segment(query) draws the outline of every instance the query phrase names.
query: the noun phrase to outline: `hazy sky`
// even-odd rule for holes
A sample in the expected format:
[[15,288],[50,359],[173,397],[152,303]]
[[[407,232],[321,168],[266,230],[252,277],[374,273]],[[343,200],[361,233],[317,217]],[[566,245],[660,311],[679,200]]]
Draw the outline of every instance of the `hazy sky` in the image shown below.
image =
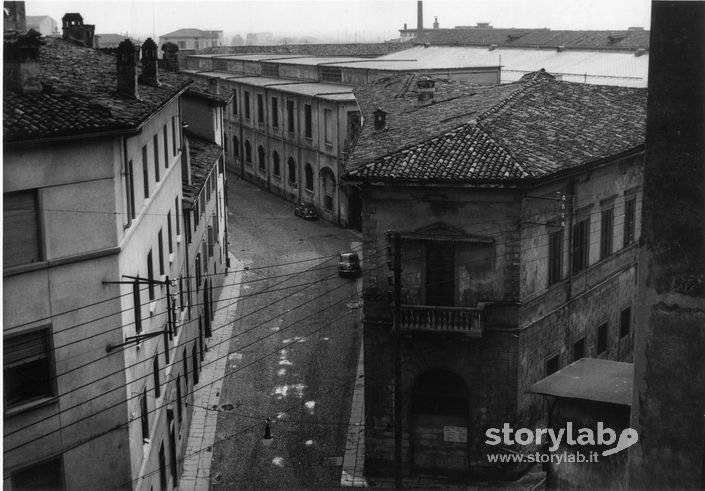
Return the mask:
[[[180,28],[189,27],[224,31],[226,42],[234,34],[244,35],[249,32],[271,32],[278,36],[337,36],[358,34],[358,41],[370,40],[374,37],[389,39],[399,37],[398,31],[406,22],[411,29],[416,26],[417,0],[262,0],[256,1],[230,0],[184,2],[180,1],[30,1],[25,1],[26,15],[49,15],[59,22],[65,12],[80,12],[86,24],[95,24],[97,33],[127,33],[134,37],[159,36]],[[489,22],[495,27],[546,27],[554,29],[625,29],[630,26],[640,26],[648,29],[650,24],[650,0],[424,0],[424,26],[431,28],[435,16],[441,27],[453,27],[457,25],[474,25],[478,22]]]

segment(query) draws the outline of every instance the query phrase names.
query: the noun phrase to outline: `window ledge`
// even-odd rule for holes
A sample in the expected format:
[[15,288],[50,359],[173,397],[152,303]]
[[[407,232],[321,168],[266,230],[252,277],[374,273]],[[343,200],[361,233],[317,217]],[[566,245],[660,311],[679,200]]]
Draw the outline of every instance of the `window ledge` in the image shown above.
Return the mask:
[[176,238],[176,243],[179,244],[180,244],[182,239],[182,235],[177,235]]
[[175,256],[175,254],[170,252],[168,260],[170,264],[173,264]]
[[46,396],[40,398],[19,404],[15,406],[5,409],[4,414],[5,417],[11,417],[42,407],[57,403],[58,405],[58,396]]

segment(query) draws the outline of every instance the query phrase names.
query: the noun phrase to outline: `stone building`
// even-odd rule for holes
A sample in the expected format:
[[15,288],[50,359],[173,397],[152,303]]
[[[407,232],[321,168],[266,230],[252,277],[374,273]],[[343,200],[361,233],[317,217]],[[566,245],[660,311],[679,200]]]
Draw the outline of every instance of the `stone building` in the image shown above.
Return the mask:
[[[156,44],[149,38],[141,48],[125,40],[114,57],[79,43],[76,37],[42,39],[33,32],[5,39],[3,111],[4,117],[4,282],[3,313],[5,408],[3,479],[7,489],[175,489],[188,434],[192,395],[197,384],[204,333],[198,329],[199,306],[203,301],[184,286],[196,272],[188,255],[183,207],[205,186],[190,175],[184,148],[182,98],[191,81],[179,74],[158,72]],[[205,212],[219,216],[212,246],[224,249],[224,201],[210,200]],[[223,196],[222,166],[205,177],[208,184],[217,180],[215,195]],[[207,264],[211,275],[224,271],[222,249]],[[209,231],[205,225],[193,232],[199,243]],[[196,189],[183,187],[184,178],[195,184]],[[220,155],[210,149],[213,163]]]
[[313,204],[322,218],[342,226],[359,227],[360,201],[357,189],[340,181],[343,162],[358,134],[361,122],[358,107],[353,94],[353,86],[400,72],[418,71],[482,83],[497,83],[500,79],[498,66],[433,67],[407,60],[387,61],[358,57],[315,57],[268,54],[252,55],[192,55],[187,58],[187,68],[182,72],[214,83],[220,92],[233,94],[233,101],[225,113],[225,163],[235,174],[293,202],[304,202]]
[[[361,188],[363,217],[366,456],[366,469],[373,474],[390,474],[395,453],[394,384],[401,390],[399,427],[404,475],[416,473],[493,475],[496,470],[487,461],[486,429],[506,424],[534,427],[544,422],[545,401],[526,392],[530,385],[581,357],[631,361],[633,341],[632,312],[635,292],[646,96],[645,90],[561,82],[544,72],[536,72],[515,83],[482,87],[446,80],[408,75],[378,81],[355,90],[365,123],[348,163],[344,180]],[[388,259],[392,269],[399,268],[399,300],[393,309],[395,272],[388,269]],[[400,380],[394,381],[397,334],[399,338]],[[388,255],[399,246],[400,260]],[[498,475],[511,476],[506,468]]]

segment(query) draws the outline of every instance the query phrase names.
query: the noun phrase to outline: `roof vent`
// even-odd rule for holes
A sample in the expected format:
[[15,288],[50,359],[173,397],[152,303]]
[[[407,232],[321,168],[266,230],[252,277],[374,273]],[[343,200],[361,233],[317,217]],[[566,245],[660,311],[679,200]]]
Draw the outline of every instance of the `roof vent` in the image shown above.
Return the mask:
[[566,49],[564,45],[560,45],[556,47],[556,51],[558,52],[562,52]]
[[490,23],[488,22],[479,22],[476,24],[476,28],[481,29],[491,29],[492,27]]
[[498,45],[496,44],[492,44],[488,47],[489,51],[493,51],[498,48]]
[[646,54],[647,50],[643,48],[639,48],[635,50],[635,57],[639,57],[645,54]]
[[432,104],[434,102],[435,88],[435,81],[429,78],[425,78],[417,81],[418,99],[418,106],[423,106]]
[[626,36],[619,34],[621,35],[609,35],[608,37],[610,45],[611,44],[616,43],[622,41],[625,37]]

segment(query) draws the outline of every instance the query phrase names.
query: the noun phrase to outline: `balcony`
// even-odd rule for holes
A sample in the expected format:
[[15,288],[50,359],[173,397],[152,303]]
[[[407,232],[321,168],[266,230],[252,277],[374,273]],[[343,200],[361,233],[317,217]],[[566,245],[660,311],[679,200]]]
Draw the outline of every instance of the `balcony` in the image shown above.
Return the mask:
[[454,307],[402,304],[401,309],[401,331],[416,331],[458,333],[471,337],[480,338],[483,333],[483,316],[484,304],[477,308]]

